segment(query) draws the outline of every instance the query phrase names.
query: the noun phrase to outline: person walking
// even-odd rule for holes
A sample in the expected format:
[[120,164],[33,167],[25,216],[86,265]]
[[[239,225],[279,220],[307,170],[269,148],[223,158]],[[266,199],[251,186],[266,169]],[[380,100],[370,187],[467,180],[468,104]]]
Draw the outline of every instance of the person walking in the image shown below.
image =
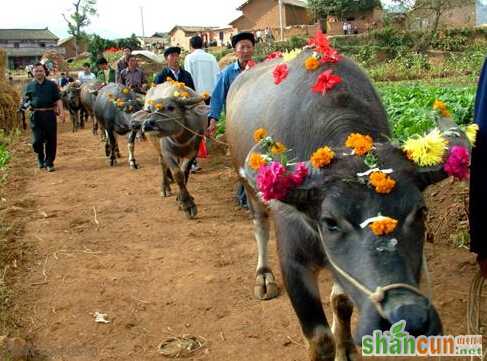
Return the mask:
[[[193,80],[196,92],[200,94],[206,93],[211,94],[216,84],[217,79],[220,72],[216,58],[202,49],[203,45],[203,39],[199,36],[193,36],[190,40],[190,45],[192,50],[191,54],[186,56],[184,62],[184,69],[189,72]],[[210,98],[207,98],[206,102],[207,106],[210,102]]]
[[472,151],[470,182],[469,218],[470,228],[470,250],[477,254],[477,262],[483,277],[487,279],[487,225],[485,221],[487,198],[487,58],[485,59],[479,80],[475,103],[474,116],[475,122],[479,127],[475,144]]
[[92,80],[95,80],[96,78],[95,74],[92,73],[90,69],[90,64],[88,63],[84,63],[83,65],[83,69],[82,71],[78,73],[78,79],[80,82],[82,84]]
[[29,104],[32,110],[30,124],[32,131],[32,144],[34,152],[37,153],[39,169],[46,168],[49,173],[55,170],[54,163],[56,157],[57,139],[57,127],[56,114],[58,114],[64,123],[65,118],[63,106],[60,96],[58,85],[54,82],[46,78],[46,70],[44,64],[38,63],[33,67],[34,78],[25,88],[23,99],[24,104]]
[[[238,59],[233,63],[229,65],[221,72],[211,98],[210,105],[208,135],[214,136],[216,129],[216,124],[224,107],[230,86],[237,77],[247,66],[251,60],[254,52],[255,40],[254,35],[249,32],[242,32],[232,37],[232,44]],[[237,193],[238,200],[241,207],[247,208],[247,199],[244,188],[240,183]]]
[[162,71],[155,76],[154,81],[155,84],[161,84],[168,80],[166,78],[170,78],[176,81],[184,83],[185,85],[195,91],[195,87],[193,79],[190,73],[184,69],[180,68],[179,60],[181,52],[181,48],[176,46],[167,48],[164,52],[164,56],[167,62],[167,67],[163,68]]
[[141,93],[145,93],[147,86],[147,81],[143,70],[138,67],[137,59],[134,55],[130,55],[128,61],[128,67],[122,70],[118,79],[117,78],[117,82],[128,87],[136,92]]

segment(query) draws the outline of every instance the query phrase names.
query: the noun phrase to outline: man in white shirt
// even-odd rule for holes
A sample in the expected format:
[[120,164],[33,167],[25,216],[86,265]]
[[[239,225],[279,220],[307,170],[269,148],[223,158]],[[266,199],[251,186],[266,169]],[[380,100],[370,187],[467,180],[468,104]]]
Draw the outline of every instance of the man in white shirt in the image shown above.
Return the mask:
[[[211,95],[216,84],[217,79],[220,72],[216,59],[213,55],[209,54],[202,49],[203,41],[200,36],[195,36],[190,39],[190,44],[193,52],[185,57],[184,65],[184,69],[190,73],[194,82],[196,92],[200,94],[205,92]],[[205,101],[209,105],[209,98]]]
[[90,71],[90,64],[88,63],[84,63],[83,66],[83,71],[79,72],[78,77],[78,79],[80,82],[82,84],[91,80],[95,80],[96,78],[95,74]]

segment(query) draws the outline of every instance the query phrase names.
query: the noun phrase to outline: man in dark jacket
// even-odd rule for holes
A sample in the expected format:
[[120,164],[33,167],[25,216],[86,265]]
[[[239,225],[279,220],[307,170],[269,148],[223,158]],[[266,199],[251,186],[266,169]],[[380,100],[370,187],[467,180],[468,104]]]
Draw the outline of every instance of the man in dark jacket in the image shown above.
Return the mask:
[[181,53],[181,48],[177,47],[168,47],[164,52],[164,56],[167,62],[168,66],[164,68],[161,72],[156,75],[154,80],[155,84],[160,84],[164,82],[169,78],[170,78],[176,81],[182,82],[188,87],[195,90],[194,83],[191,74],[187,71],[181,68],[179,64],[179,57]]
[[470,187],[470,237],[471,235],[470,247],[471,251],[477,254],[477,258],[483,278],[487,278],[487,225],[486,221],[487,199],[487,58],[480,74],[475,105],[475,121],[479,128],[475,145],[472,151]]
[[100,82],[104,84],[107,84],[111,82],[115,82],[116,80],[115,75],[116,77],[115,70],[110,67],[106,58],[103,57],[97,60],[97,65],[99,69],[97,73],[96,74],[96,79]]
[[55,82],[46,79],[46,70],[43,64],[38,63],[34,65],[34,80],[27,84],[24,93],[24,98],[23,103],[30,106],[32,111],[30,124],[32,131],[32,143],[34,152],[38,154],[38,166],[40,169],[45,168],[50,172],[54,171],[54,161],[56,156],[57,138],[57,132],[56,113],[60,115],[64,123],[64,111],[58,86]]

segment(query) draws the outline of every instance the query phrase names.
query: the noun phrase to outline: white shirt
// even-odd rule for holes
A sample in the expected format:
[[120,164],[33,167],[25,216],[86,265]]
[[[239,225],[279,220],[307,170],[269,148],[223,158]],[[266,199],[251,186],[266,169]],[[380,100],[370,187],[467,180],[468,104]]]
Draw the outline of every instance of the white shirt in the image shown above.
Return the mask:
[[216,84],[217,79],[220,72],[216,58],[212,55],[207,53],[201,49],[197,49],[185,57],[184,66],[185,70],[191,74],[195,85],[195,89],[197,93],[207,92],[211,94]]
[[88,81],[96,79],[96,78],[95,74],[91,73],[91,72],[87,74],[83,71],[82,71],[78,73],[78,79],[82,84]]

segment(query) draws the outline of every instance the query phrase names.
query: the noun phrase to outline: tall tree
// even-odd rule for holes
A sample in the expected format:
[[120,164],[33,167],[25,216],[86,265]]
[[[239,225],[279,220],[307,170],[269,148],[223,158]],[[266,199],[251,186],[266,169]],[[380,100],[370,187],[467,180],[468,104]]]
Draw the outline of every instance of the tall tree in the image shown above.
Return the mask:
[[90,17],[91,17],[97,14],[96,5],[96,0],[76,0],[73,4],[73,12],[67,17],[64,13],[62,15],[68,25],[68,33],[74,37],[76,46],[76,55],[78,55],[79,49],[79,42],[84,38],[86,38],[86,34],[82,30],[91,23]]

